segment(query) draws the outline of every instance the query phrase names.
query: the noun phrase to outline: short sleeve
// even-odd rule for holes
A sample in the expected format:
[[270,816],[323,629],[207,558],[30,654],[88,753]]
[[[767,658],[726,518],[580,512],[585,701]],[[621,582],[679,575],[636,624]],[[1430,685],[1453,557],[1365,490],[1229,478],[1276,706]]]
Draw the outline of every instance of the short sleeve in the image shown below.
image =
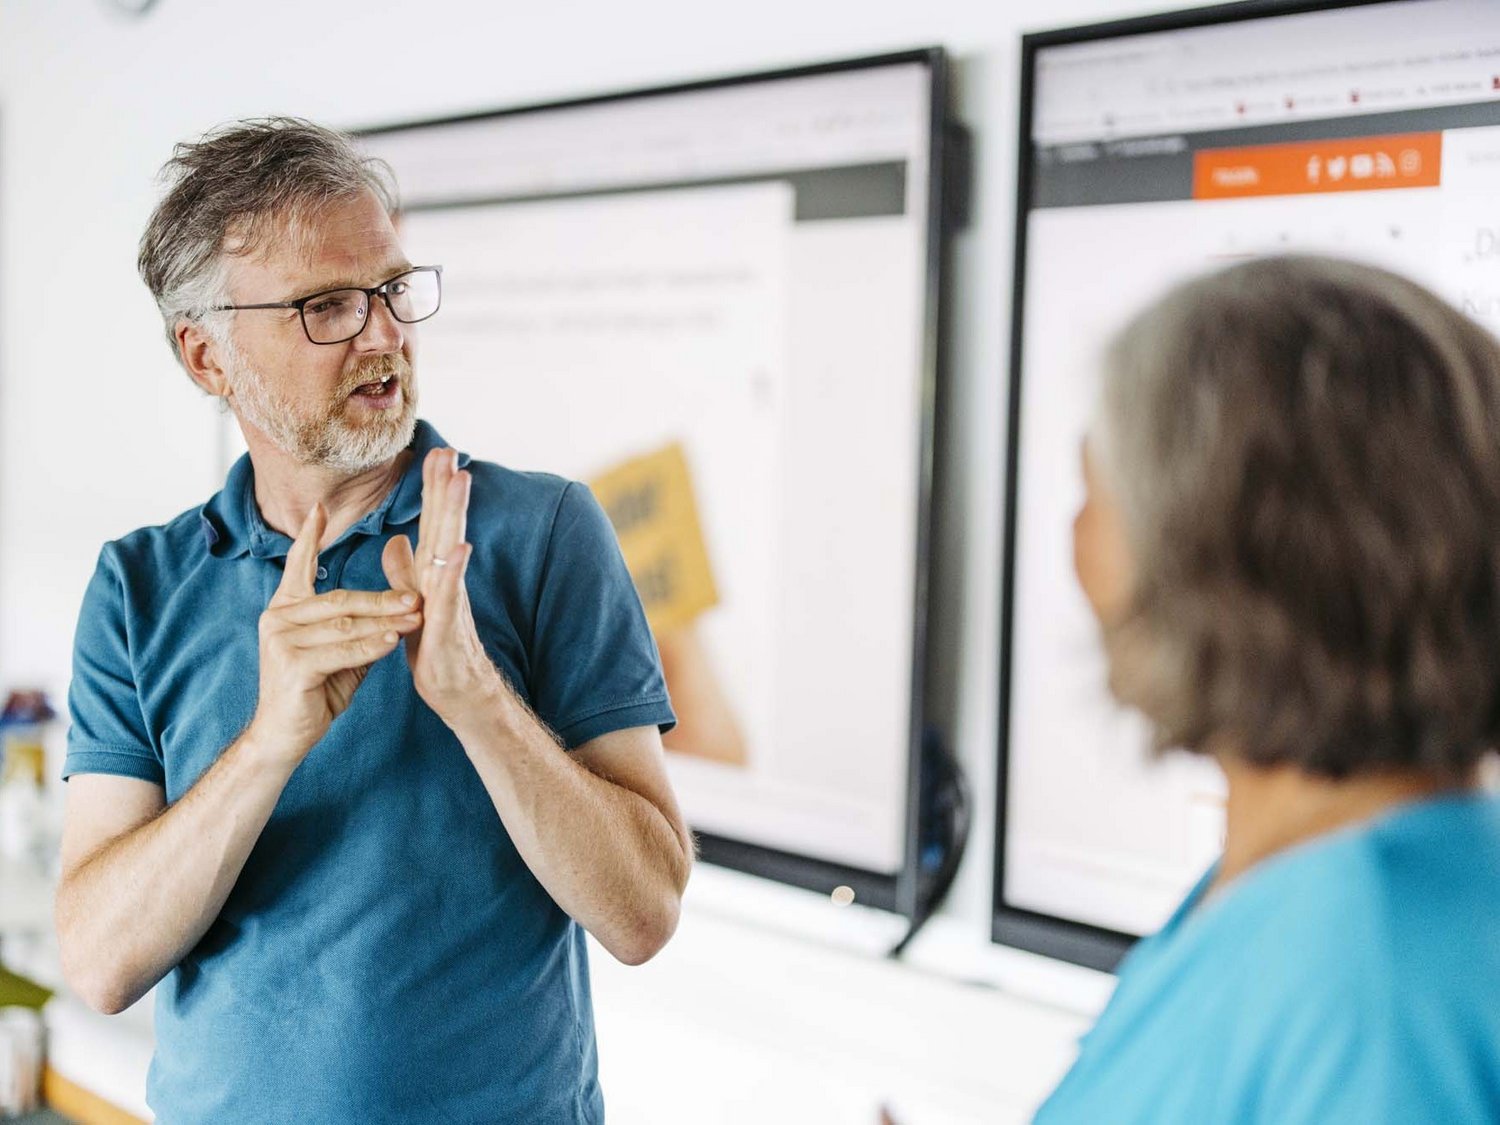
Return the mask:
[[74,641],[73,673],[68,698],[70,721],[63,778],[82,773],[115,774],[164,785],[165,772],[147,731],[132,667],[123,583],[114,554],[106,544],[84,597]]
[[606,515],[587,487],[574,481],[565,487],[555,512],[540,576],[530,658],[530,688],[533,708],[570,750],[608,732],[639,726],[657,725],[664,733],[675,724],[656,646],[635,588]]

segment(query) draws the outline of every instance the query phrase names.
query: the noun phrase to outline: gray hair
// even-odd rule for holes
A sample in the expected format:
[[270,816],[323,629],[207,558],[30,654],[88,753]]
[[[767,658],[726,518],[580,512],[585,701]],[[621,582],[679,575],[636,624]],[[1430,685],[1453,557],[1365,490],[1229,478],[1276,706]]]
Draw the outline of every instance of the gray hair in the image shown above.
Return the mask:
[[[180,360],[175,334],[182,319],[199,321],[210,308],[226,303],[228,257],[255,253],[277,237],[299,237],[327,204],[371,191],[391,213],[398,205],[394,176],[384,162],[362,156],[345,135],[296,117],[270,117],[234,122],[212,130],[197,141],[179,143],[160,174],[168,189],[153,213],[139,245],[138,270],[156,300],[170,345]],[[217,339],[227,340],[227,330],[215,330],[209,320],[203,323]]]
[[1119,505],[1137,576],[1126,618],[1106,630],[1114,692],[1153,720],[1158,746],[1210,750],[1222,741],[1258,764],[1289,763],[1330,778],[1389,768],[1417,768],[1442,776],[1466,776],[1500,738],[1500,343],[1421,285],[1373,267],[1318,257],[1276,257],[1245,263],[1178,286],[1133,320],[1112,342],[1091,449]]

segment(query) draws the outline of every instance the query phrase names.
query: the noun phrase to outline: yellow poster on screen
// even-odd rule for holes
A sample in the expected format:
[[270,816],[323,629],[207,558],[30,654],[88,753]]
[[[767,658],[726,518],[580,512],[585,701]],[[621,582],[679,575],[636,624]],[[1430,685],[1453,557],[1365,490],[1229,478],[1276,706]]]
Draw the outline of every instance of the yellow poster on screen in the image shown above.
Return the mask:
[[629,571],[640,595],[652,630],[659,636],[683,627],[719,601],[698,515],[690,474],[681,445],[674,443],[620,464],[590,481],[591,488],[613,524]]

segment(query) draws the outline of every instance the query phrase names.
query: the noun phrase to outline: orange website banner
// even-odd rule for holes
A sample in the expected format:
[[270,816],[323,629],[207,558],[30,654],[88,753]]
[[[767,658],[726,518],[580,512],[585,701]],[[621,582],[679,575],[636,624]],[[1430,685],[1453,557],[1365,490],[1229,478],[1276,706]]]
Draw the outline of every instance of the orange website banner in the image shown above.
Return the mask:
[[1439,186],[1442,133],[1431,132],[1207,150],[1194,153],[1193,199],[1220,199]]

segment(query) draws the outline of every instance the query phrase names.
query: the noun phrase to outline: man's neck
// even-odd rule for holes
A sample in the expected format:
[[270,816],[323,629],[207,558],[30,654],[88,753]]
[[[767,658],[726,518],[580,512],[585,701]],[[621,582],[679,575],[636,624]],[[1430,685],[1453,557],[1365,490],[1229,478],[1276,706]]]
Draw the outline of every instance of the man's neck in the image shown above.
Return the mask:
[[345,531],[378,505],[400,479],[413,454],[405,449],[392,460],[355,474],[320,466],[301,464],[261,436],[243,427],[254,471],[254,496],[262,517],[270,528],[294,538],[314,504],[321,502],[327,514],[327,524],[319,546],[320,551],[338,539]]
[[1281,851],[1324,834],[1371,819],[1404,804],[1444,794],[1471,790],[1479,784],[1477,776],[1455,781],[1417,770],[1393,770],[1336,780],[1319,777],[1292,766],[1261,767],[1250,765],[1229,751],[1217,755],[1228,783],[1226,840],[1222,860],[1208,895],[1212,894],[1254,866]]

